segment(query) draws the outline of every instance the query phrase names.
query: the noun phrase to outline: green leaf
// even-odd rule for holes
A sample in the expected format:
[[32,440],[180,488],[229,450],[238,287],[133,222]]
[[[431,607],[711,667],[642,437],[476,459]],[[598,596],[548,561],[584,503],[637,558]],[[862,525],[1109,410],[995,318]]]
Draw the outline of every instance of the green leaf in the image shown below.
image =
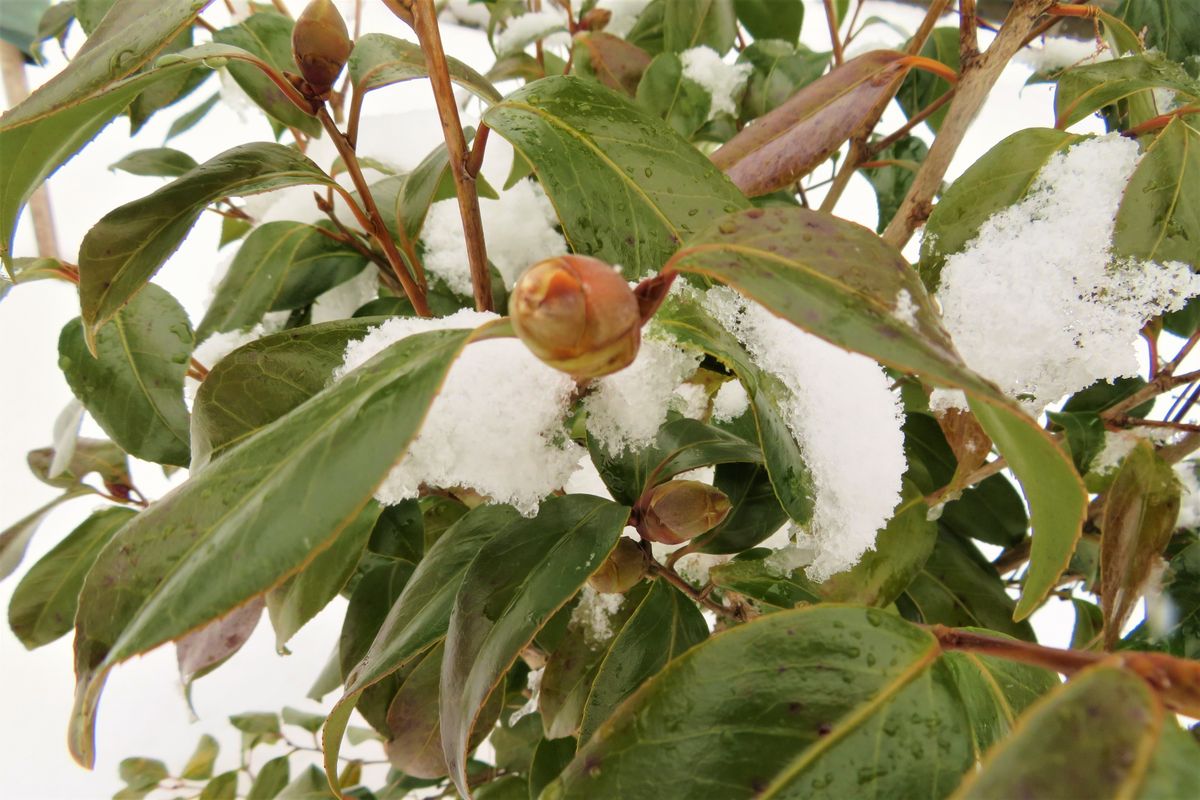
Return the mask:
[[949,256],[960,251],[976,236],[984,222],[995,213],[1016,203],[1028,192],[1039,172],[1051,157],[1086,137],[1048,128],[1032,128],[1015,132],[993,147],[951,184],[935,207],[926,225],[926,233],[922,240],[918,270],[929,292],[936,291],[940,282],[940,274]]
[[678,53],[699,46],[708,46],[722,55],[732,48],[736,37],[737,23],[732,0],[666,0],[663,19],[663,45],[665,50]]
[[[905,78],[896,96],[897,101],[907,117],[911,118],[952,88],[944,78],[923,70],[912,70]],[[940,27],[934,29],[920,51],[920,55],[946,65],[957,73],[960,69],[960,36],[958,27]],[[948,104],[930,115],[925,122],[934,133],[938,132],[948,111]]]
[[[415,571],[411,563],[396,561],[369,569],[357,582],[350,596],[338,643],[338,679],[334,686],[342,685],[368,651],[396,600],[400,596]],[[386,718],[388,706],[407,673],[402,670],[389,675],[348,700],[347,712],[356,708],[370,725],[385,736],[389,735]]]
[[189,460],[189,416],[184,400],[184,381],[193,344],[192,332],[185,310],[168,292],[150,283],[128,305],[120,309],[94,340],[94,356],[89,350],[83,323],[79,317],[64,326],[58,342],[59,364],[73,393],[117,445],[133,456],[158,463],[186,466]]
[[665,785],[674,796],[735,798],[944,796],[975,763],[974,737],[983,711],[1003,729],[1011,699],[998,691],[984,692],[985,677],[974,682],[969,705],[964,704],[963,662],[950,665],[931,634],[880,610],[843,606],[822,606],[767,615],[717,634],[677,658],[631,696],[579,751],[562,776],[542,794],[547,799],[598,797],[659,798]]
[[450,619],[441,684],[441,712],[443,749],[452,780],[466,794],[466,757],[468,741],[480,709],[520,652],[549,618],[569,600],[614,547],[629,516],[629,508],[586,495],[569,495],[547,499],[536,518],[511,525],[503,535],[486,543],[468,567]]
[[237,349],[213,366],[197,392],[193,407],[192,434],[193,467],[198,467],[292,410],[325,388],[335,369],[343,363],[347,343],[363,337],[370,328],[379,324],[379,318],[358,318],[295,328],[260,338]]
[[236,800],[238,779],[239,773],[236,769],[221,774],[209,781],[200,794],[198,800]]
[[[1034,534],[1030,567],[1016,615],[1023,620],[1038,606],[1064,570],[1080,534],[1088,497],[1070,461],[1041,427],[995,387],[962,364],[919,279],[902,255],[868,230],[837,218],[802,208],[778,207],[745,211],[715,224],[672,258],[671,264],[680,271],[692,272],[727,283],[788,321],[843,348],[867,355],[894,369],[917,372],[932,381],[966,391],[972,410],[1022,484],[1031,509]],[[894,310],[903,291],[918,308],[912,321],[898,319]]]
[[[215,42],[238,47],[252,54],[279,73],[289,72],[299,74],[292,52],[292,38],[293,20],[272,10],[255,13],[241,23],[217,31],[212,35]],[[235,63],[228,66],[229,73],[250,98],[275,121],[286,127],[295,128],[312,137],[320,137],[322,130],[320,122],[313,116],[297,107],[258,67],[241,63]]]
[[186,780],[206,780],[212,776],[214,765],[219,752],[219,744],[216,739],[205,733],[200,739],[193,753],[180,773],[180,777]]
[[221,617],[186,634],[175,642],[177,663],[186,694],[190,697],[190,687],[194,681],[213,671],[240,650],[253,633],[261,617],[264,605],[262,598],[256,598]]
[[1079,475],[1086,475],[1094,459],[1105,447],[1105,428],[1102,420],[1096,412],[1047,412],[1047,417],[1054,426],[1064,432],[1066,444]]
[[1110,649],[1120,637],[1124,626],[1141,596],[1174,530],[1181,503],[1181,488],[1172,468],[1158,456],[1152,443],[1143,440],[1123,459],[1112,484],[1106,493],[1100,527],[1102,532],[1100,557],[1101,603],[1105,625],[1105,648]]
[[529,770],[529,799],[536,800],[540,797],[542,790],[558,776],[571,760],[576,750],[576,740],[570,738],[558,739],[547,739],[543,738],[537,744]]
[[654,580],[643,598],[606,648],[594,676],[590,681],[580,726],[579,741],[585,744],[626,697],[659,671],[672,659],[708,637],[708,626],[695,604],[676,589],[662,580]]
[[109,492],[127,495],[132,484],[127,454],[111,441],[79,437],[74,443],[69,459],[63,470],[51,478],[49,474],[57,456],[55,448],[51,447],[30,451],[26,458],[30,471],[42,482],[61,488],[68,488],[80,484],[83,479],[95,472]]
[[276,636],[276,648],[281,651],[294,634],[328,604],[337,595],[353,573],[381,510],[377,503],[369,503],[338,535],[330,547],[321,552],[298,573],[267,593],[266,605]]
[[197,329],[197,341],[203,341],[213,334],[247,328],[257,324],[267,312],[289,310],[306,306],[326,291],[358,274],[369,262],[355,250],[327,237],[320,229],[325,227],[290,221],[275,221],[256,227],[243,242],[216,290],[212,301]]
[[875,190],[878,212],[877,232],[882,233],[901,206],[928,151],[927,145],[915,136],[905,136],[887,148],[874,155],[872,160],[879,162],[890,162],[881,166],[866,168],[861,171]]
[[787,574],[773,567],[765,557],[769,554],[760,550],[753,557],[739,558],[713,567],[710,571],[710,577],[716,586],[736,592],[756,601],[765,612],[794,608],[798,606],[821,602],[817,586],[804,575],[803,568]]
[[320,769],[310,764],[304,771],[275,796],[276,800],[337,800],[337,796],[332,793]]
[[1182,63],[1200,54],[1200,20],[1196,16],[1194,7],[1186,0],[1125,0],[1117,15],[1137,33],[1146,30],[1145,46],[1163,51],[1169,59]]
[[384,507],[371,532],[367,547],[368,553],[392,560],[406,560],[414,564],[420,562],[424,554],[424,523],[419,502],[415,500],[406,500],[397,504]]
[[1070,644],[1071,649],[1098,649],[1101,640],[1103,625],[1103,615],[1101,609],[1095,604],[1079,598],[1071,598],[1075,613],[1075,621]]
[[273,800],[290,780],[290,768],[288,756],[279,756],[268,761],[260,768],[253,782],[247,795],[247,800]]
[[790,186],[822,163],[865,123],[875,118],[876,111],[891,99],[909,67],[904,53],[876,49],[835,67],[827,74],[800,89],[784,103],[743,129],[712,155],[712,161],[748,196],[759,196]]
[[942,624],[954,627],[976,627],[998,632],[1028,641],[1034,641],[1033,629],[1027,621],[1013,622],[1014,601],[1007,593],[1003,582],[995,569],[969,541],[942,531],[938,535],[932,554],[898,599],[897,605],[906,617],[925,624]]
[[873,549],[866,551],[854,567],[832,576],[819,586],[819,592],[826,600],[884,607],[889,606],[905,590],[926,564],[933,550],[937,535],[937,525],[928,519],[928,507],[924,501],[924,495],[911,480],[905,480],[900,505],[886,527],[878,532]]
[[636,88],[636,101],[645,111],[662,117],[681,136],[689,138],[707,121],[711,100],[707,91],[694,81],[683,76],[682,62],[676,53],[661,53],[650,62]]
[[89,338],[94,338],[101,327],[144,286],[182,242],[206,206],[221,197],[249,195],[291,186],[310,184],[337,186],[320,168],[293,148],[267,143],[253,143],[229,149],[149,195],[111,211],[90,229],[80,247],[80,298]]
[[167,141],[189,130],[201,121],[214,106],[219,102],[221,96],[218,91],[174,120],[170,126],[164,141]]
[[739,553],[760,543],[781,527],[788,519],[788,513],[780,503],[765,465],[749,463],[718,464],[712,485],[726,494],[732,505],[730,512],[720,524],[705,536],[699,551],[709,553]]
[[628,277],[637,277],[658,270],[684,239],[724,213],[746,207],[747,202],[710,161],[661,120],[646,113],[621,96],[587,80],[566,76],[542,79],[515,92],[486,112],[483,121],[512,144],[533,166],[556,211],[571,249],[621,266]]
[[135,757],[122,760],[119,765],[119,775],[129,788],[136,790],[150,789],[169,776],[169,772],[163,762],[146,758]]
[[[176,103],[188,96],[210,77],[210,72],[187,71],[154,82],[134,98],[127,111],[130,122],[130,135],[138,133],[155,113]],[[193,46],[193,30],[188,29],[177,36],[162,49],[159,58],[184,52]]]
[[50,643],[72,629],[80,588],[98,553],[112,537],[136,512],[125,508],[111,507],[94,513],[70,533],[28,571],[14,590],[9,607],[9,624],[14,633],[29,650]]
[[113,6],[116,0],[76,0],[76,17],[81,27],[90,37],[108,12]]
[[[749,63],[755,68],[749,79],[742,105],[742,116],[747,119],[756,119],[784,104],[796,91],[818,79],[824,72],[830,61],[830,54],[810,51],[805,47],[774,37],[753,42],[739,53],[738,63]],[[773,0],[741,0],[751,2],[774,5]]]
[[955,794],[955,798],[1039,797],[1085,797],[1099,799],[1131,797],[1185,797],[1200,794],[1200,749],[1165,711],[1145,680],[1114,666],[1097,666],[1083,673],[1043,699],[1026,713],[1015,733],[988,753],[981,770],[970,776]]
[[13,573],[22,561],[30,540],[43,520],[55,507],[66,501],[94,491],[89,487],[80,485],[68,489],[63,493],[21,519],[0,533],[0,581]]
[[651,62],[651,56],[645,51],[619,37],[600,31],[576,33],[573,39],[573,51],[575,58],[573,66],[575,74],[591,77],[610,89],[634,97],[639,88],[639,83]]
[[247,712],[230,716],[229,721],[232,726],[243,734],[244,745],[245,749],[251,749],[259,744],[270,744],[282,740],[282,735],[279,716],[272,712]]
[[[733,0],[737,18],[755,40],[781,40],[794,45],[799,37],[804,17],[804,0]],[[761,43],[756,41],[751,46]]]
[[626,40],[653,54],[661,53],[664,48],[664,23],[666,0],[651,0],[638,17],[634,25],[626,36]]
[[[72,751],[81,763],[92,763],[95,708],[107,672],[117,663],[177,637],[276,586],[302,568],[354,519],[383,477],[401,457],[417,431],[453,360],[471,336],[471,331],[449,330],[415,335],[393,345],[291,413],[264,428],[139,515],[102,553],[84,586],[76,628],[78,690],[70,735]],[[241,557],[252,546],[257,557]]]
[[1170,621],[1165,630],[1159,630],[1148,622],[1143,622],[1122,642],[1122,647],[1159,650],[1178,657],[1196,660],[1200,658],[1200,541],[1194,540],[1184,546],[1169,559],[1167,571],[1163,579],[1162,597],[1159,602],[1166,604],[1171,612]]
[[[1143,92],[1151,92],[1155,89],[1166,89],[1184,95],[1183,104],[1200,96],[1200,86],[1180,65],[1167,60],[1161,54],[1149,53],[1070,68],[1057,77],[1055,99],[1055,126],[1061,129],[1073,125],[1105,107]],[[1147,120],[1139,118],[1131,118],[1130,123],[1137,124]],[[1152,112],[1156,106],[1150,97],[1148,107]]]
[[162,147],[137,150],[130,153],[110,166],[111,170],[121,170],[134,175],[177,177],[196,167],[197,163],[190,155],[171,148]]
[[355,703],[362,692],[408,664],[418,655],[445,636],[448,627],[455,598],[469,565],[485,543],[514,524],[520,517],[512,507],[483,505],[472,510],[451,526],[429,548],[399,597],[392,606],[368,650],[346,678],[344,695],[330,712],[323,735],[326,773],[332,779],[336,777],[341,740]]
[[[400,82],[426,77],[428,73],[425,56],[418,44],[379,33],[367,33],[356,41],[348,62],[348,69],[352,82],[360,94]],[[485,77],[457,59],[448,56],[447,63],[451,80],[489,104],[501,101],[501,95]]]
[[315,713],[308,712],[289,707],[284,707],[281,712],[281,716],[283,723],[299,727],[311,733],[315,733],[319,731],[323,724],[325,719],[324,715]]

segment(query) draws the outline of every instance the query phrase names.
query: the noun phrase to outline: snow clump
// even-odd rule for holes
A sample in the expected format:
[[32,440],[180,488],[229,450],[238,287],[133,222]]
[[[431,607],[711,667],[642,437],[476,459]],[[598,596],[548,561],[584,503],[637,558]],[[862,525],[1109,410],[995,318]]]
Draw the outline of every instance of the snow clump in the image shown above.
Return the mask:
[[566,28],[566,13],[555,7],[533,12],[527,12],[508,21],[506,27],[495,36],[493,41],[497,55],[502,56],[521,51],[532,42],[542,38],[545,45],[556,46],[568,44],[570,40],[566,33],[562,33]]
[[753,65],[748,63],[730,64],[723,61],[718,53],[710,47],[704,45],[683,51],[680,55],[683,69],[683,76],[697,83],[710,94],[711,101],[708,119],[712,119],[721,113],[737,115],[737,106],[736,102],[753,70]]
[[612,16],[605,27],[604,32],[623,38],[632,30],[638,18],[649,4],[651,0],[598,0],[595,5],[596,8],[610,11]]

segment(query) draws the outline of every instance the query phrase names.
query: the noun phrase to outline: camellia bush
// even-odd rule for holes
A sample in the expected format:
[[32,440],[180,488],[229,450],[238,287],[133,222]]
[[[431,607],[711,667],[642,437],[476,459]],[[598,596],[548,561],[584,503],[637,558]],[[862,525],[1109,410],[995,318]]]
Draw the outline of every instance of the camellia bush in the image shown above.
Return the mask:
[[[0,563],[11,574],[48,508],[82,496],[110,500],[21,575],[8,610],[12,631],[30,649],[73,634],[77,684],[67,743],[81,765],[94,764],[96,714],[107,675],[124,661],[172,642],[188,685],[238,651],[267,611],[279,648],[333,599],[346,597],[344,625],[311,696],[337,698],[327,717],[285,708],[233,716],[243,742],[240,762],[224,764],[209,736],[182,769],[134,753],[120,765],[126,799],[165,789],[180,797],[805,798],[1200,797],[1200,747],[1187,719],[1200,713],[1200,560],[1196,346],[1200,319],[1200,18],[1191,0],[933,2],[900,50],[864,48],[862,2],[781,0],[385,0],[390,28],[369,32],[328,0],[314,0],[294,19],[283,4],[234,6],[227,28],[204,19],[209,0],[75,0],[45,12],[37,48],[81,25],[88,37],[62,70],[0,118],[0,245],[10,293],[37,279],[74,283],[81,311],[58,338],[59,364],[79,407],[28,466],[62,495],[0,534]],[[174,137],[225,100],[269,119],[276,141],[243,143],[202,163],[171,147],[131,151],[115,168],[167,180],[95,221],[72,262],[13,251],[15,222],[39,185],[119,115],[134,129],[169,114]],[[1052,84],[1055,127],[1019,129],[947,185],[950,161],[1007,63],[1066,27],[1077,37],[1070,63],[1042,65],[1032,80]],[[198,321],[153,280],[204,212],[220,214],[226,267]],[[371,92],[407,80],[432,87],[444,141],[404,172],[388,157],[412,144],[371,106]],[[486,75],[445,54],[437,16],[484,29],[497,58]],[[1028,619],[1051,598],[1070,598],[1077,615],[1070,650],[1038,645]],[[858,174],[877,192],[877,231],[837,217],[834,206]],[[130,479],[129,458],[186,471],[162,497],[145,497]],[[298,734],[319,736],[323,771],[297,745],[265,763],[254,750]],[[343,739],[374,745],[386,772],[345,755]],[[802,24],[828,30],[827,52],[799,45]],[[84,411],[109,438],[75,436]],[[1098,114],[1106,135],[1071,132]],[[894,101],[907,123],[879,124]]]

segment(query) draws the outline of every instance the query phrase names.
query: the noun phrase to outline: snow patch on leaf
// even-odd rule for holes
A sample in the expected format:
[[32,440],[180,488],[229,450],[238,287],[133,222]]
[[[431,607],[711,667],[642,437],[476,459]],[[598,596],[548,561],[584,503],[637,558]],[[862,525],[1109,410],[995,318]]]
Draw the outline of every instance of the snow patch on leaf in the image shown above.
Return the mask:
[[737,103],[749,77],[753,70],[753,65],[748,63],[731,64],[724,62],[716,51],[707,46],[700,46],[683,51],[679,54],[682,64],[684,77],[697,83],[710,94],[711,101],[708,119],[712,119],[722,113],[737,116]]
[[611,618],[620,608],[625,599],[623,594],[599,593],[586,583],[580,591],[579,600],[573,609],[568,625],[582,632],[585,640],[593,646],[601,645],[611,639],[615,632],[612,627]]

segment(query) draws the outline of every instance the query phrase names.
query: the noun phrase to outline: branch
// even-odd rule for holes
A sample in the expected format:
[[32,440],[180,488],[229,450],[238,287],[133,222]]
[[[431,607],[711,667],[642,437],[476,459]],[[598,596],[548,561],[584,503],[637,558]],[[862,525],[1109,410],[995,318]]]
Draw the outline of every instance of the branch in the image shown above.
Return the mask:
[[829,30],[834,62],[835,66],[840,65],[844,62],[844,56],[842,43],[839,36],[837,15],[833,4],[833,0],[824,0],[824,7]]

